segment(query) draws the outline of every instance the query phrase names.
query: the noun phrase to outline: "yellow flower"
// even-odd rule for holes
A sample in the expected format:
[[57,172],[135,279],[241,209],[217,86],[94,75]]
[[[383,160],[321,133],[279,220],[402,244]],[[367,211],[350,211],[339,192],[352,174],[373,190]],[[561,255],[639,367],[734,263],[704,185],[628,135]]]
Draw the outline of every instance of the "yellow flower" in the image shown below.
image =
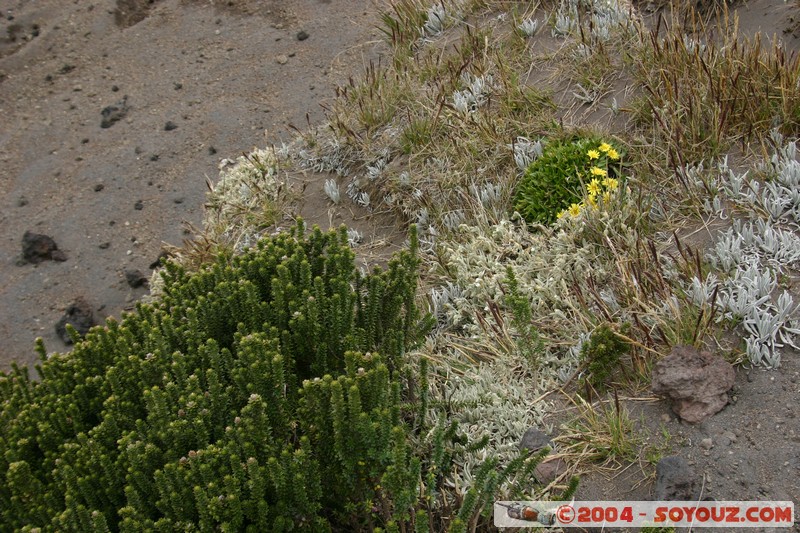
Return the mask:
[[566,210],[561,210],[557,215],[557,219],[559,219],[559,220],[564,217],[567,212]]
[[609,144],[604,142],[599,146],[599,150],[605,153],[607,153],[611,150],[613,150],[612,146]]
[[598,159],[600,157],[600,153],[596,150],[589,150],[587,153],[588,156],[590,160]]
[[576,217],[580,214],[581,210],[581,206],[577,203],[573,203],[569,208],[568,212],[571,216]]
[[593,208],[595,208],[597,207],[597,203],[596,199],[597,195],[591,194],[588,197],[588,201],[589,205]]
[[619,155],[617,151],[612,148],[608,150],[607,155],[611,160],[618,160],[620,156]]
[[618,180],[613,178],[608,178],[608,177],[603,180],[602,184],[610,191],[616,190],[618,186]]
[[606,205],[607,204],[611,202],[611,192],[609,191],[607,191],[603,193],[603,201]]
[[591,174],[594,176],[603,176],[603,177],[607,176],[607,171],[596,166],[591,169]]
[[595,196],[601,192],[600,182],[599,182],[596,178],[591,180],[591,181],[587,186],[587,190],[590,196]]

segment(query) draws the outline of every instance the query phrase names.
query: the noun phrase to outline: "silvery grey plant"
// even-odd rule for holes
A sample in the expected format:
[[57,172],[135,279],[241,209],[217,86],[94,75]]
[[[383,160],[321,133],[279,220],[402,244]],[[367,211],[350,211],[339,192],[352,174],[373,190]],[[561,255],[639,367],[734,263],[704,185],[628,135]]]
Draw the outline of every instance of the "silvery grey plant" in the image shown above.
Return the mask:
[[402,186],[406,187],[410,185],[411,183],[411,176],[409,172],[407,171],[402,171],[398,176],[398,183]]
[[688,35],[683,35],[683,44],[685,48],[689,54],[695,54],[702,55],[706,49],[706,45],[700,41]]
[[463,211],[459,209],[460,210],[449,211],[443,215],[443,223],[444,227],[451,231],[453,231],[458,228],[461,224],[465,222],[466,218]]
[[354,228],[348,228],[347,233],[348,238],[348,242],[351,247],[355,247],[363,241],[363,235],[358,229]]
[[[501,360],[480,363],[465,376],[442,368],[432,380],[431,385],[433,396],[446,400],[451,418],[459,421],[470,442],[476,442],[485,437],[490,441],[486,448],[467,454],[463,463],[450,474],[445,484],[463,494],[473,483],[475,470],[489,457],[494,457],[504,463],[518,456],[520,439],[527,429],[534,426],[548,432],[553,430],[544,421],[546,411],[551,406],[548,401],[536,401],[550,383],[538,377],[521,357],[510,356]],[[429,416],[432,427],[443,422],[442,409],[430,409]],[[519,386],[522,381],[526,386]]]
[[366,208],[370,207],[370,198],[369,194],[365,191],[359,191],[353,200],[360,206]]
[[430,311],[437,323],[437,330],[444,330],[457,325],[462,321],[461,315],[453,304],[454,301],[463,298],[462,289],[456,284],[448,280],[443,286],[432,288],[430,292]]
[[479,76],[471,76],[466,73],[462,75],[462,81],[467,87],[463,90],[453,92],[453,107],[458,111],[464,114],[474,113],[479,108],[486,104],[489,96],[493,90],[493,79],[491,75]]
[[307,147],[299,149],[297,153],[297,159],[302,168],[320,173],[333,172],[341,176],[346,176],[348,172],[346,161],[348,156],[348,149],[334,136],[329,136],[322,142],[312,149]]
[[519,31],[527,37],[533,37],[537,33],[539,24],[538,20],[532,17],[523,20],[517,27]]
[[444,29],[447,13],[443,3],[436,3],[429,8],[426,14],[426,21],[421,29],[422,37],[434,37],[440,34]]
[[324,190],[326,194],[329,198],[334,204],[340,204],[340,195],[338,183],[333,179],[326,179],[324,186]]
[[573,33],[578,28],[578,4],[577,0],[562,0],[555,14],[552,31],[553,37],[565,37]]
[[507,146],[512,149],[515,163],[518,169],[523,172],[527,170],[530,165],[538,158],[542,156],[544,147],[542,140],[532,141],[525,137],[520,136],[516,138],[514,142]]
[[[687,288],[692,300],[699,305],[709,304],[713,294],[717,294],[716,305],[721,312],[720,318],[740,323],[745,335],[746,354],[751,364],[772,367],[780,365],[780,349],[786,346],[796,347],[795,336],[800,334],[797,319],[798,306],[794,302],[791,294],[786,291],[775,297],[778,286],[778,275],[787,270],[795,270],[800,264],[800,237],[789,227],[796,224],[793,212],[797,207],[800,166],[796,159],[797,152],[794,141],[786,143],[776,131],[770,136],[776,148],[769,162],[761,167],[773,177],[763,183],[749,178],[747,172],[738,173],[729,168],[726,158],[717,164],[715,198],[707,208],[709,212],[726,201],[735,203],[748,219],[735,219],[727,230],[720,233],[706,255],[710,264],[724,275],[720,278],[710,274],[705,280],[693,279]],[[685,170],[685,176],[698,182],[703,170],[701,166]]]
[[367,175],[370,180],[374,180],[381,176],[389,161],[390,157],[389,149],[384,146],[379,155],[372,164],[367,166]]

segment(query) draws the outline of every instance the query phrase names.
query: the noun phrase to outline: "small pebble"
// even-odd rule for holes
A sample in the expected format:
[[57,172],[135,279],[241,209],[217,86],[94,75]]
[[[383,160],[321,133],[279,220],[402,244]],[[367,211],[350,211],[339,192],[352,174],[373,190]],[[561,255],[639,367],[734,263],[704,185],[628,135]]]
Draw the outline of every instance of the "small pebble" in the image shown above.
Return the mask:
[[703,438],[700,443],[700,447],[706,450],[708,450],[713,447],[713,442],[711,438]]

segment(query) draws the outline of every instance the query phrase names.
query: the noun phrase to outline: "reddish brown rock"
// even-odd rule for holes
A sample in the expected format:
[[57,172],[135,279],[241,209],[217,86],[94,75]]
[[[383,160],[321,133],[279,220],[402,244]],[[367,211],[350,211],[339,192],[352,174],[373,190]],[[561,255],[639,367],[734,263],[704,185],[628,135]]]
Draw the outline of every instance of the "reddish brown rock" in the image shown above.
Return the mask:
[[718,412],[728,403],[728,393],[735,381],[735,373],[731,364],[709,352],[699,350],[690,346],[675,346],[669,356],[656,363],[652,373],[652,389],[655,394],[668,398],[673,401],[672,410],[682,419],[691,423],[698,423]]
[[535,468],[533,474],[538,482],[545,485],[549,484],[567,471],[567,464],[563,459],[556,457],[548,456],[539,464]]

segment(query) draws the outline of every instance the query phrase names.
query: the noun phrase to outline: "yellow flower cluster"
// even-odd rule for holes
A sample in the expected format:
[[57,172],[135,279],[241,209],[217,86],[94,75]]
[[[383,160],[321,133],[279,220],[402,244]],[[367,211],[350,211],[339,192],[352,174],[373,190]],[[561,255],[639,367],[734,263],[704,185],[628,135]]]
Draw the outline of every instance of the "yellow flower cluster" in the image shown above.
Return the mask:
[[[605,153],[608,158],[612,160],[619,160],[620,157],[617,151],[609,144],[604,142],[599,146],[598,151]],[[590,150],[590,152],[598,152],[596,151]],[[590,157],[591,160],[591,154]]]
[[[595,165],[589,170],[592,177],[590,182],[586,185],[586,202],[574,203],[567,209],[561,211],[557,216],[559,220],[568,214],[572,217],[577,217],[588,207],[593,208],[597,208],[599,203],[606,205],[610,203],[614,194],[619,189],[619,183],[617,179],[609,177],[607,170]],[[588,150],[587,155],[591,163],[597,161],[604,155],[610,160],[616,161],[620,159],[619,153],[608,143],[603,142],[595,149]]]

